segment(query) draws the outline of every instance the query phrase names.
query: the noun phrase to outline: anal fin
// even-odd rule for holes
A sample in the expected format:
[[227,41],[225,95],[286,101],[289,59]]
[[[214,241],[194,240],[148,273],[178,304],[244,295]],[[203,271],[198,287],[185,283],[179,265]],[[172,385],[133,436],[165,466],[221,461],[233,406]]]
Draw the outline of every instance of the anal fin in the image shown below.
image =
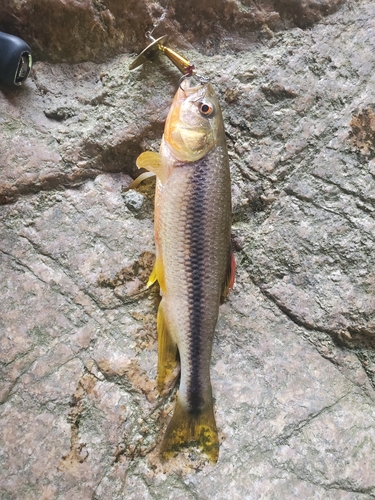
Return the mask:
[[163,299],[159,305],[157,320],[158,346],[158,363],[157,386],[159,392],[161,393],[164,389],[168,388],[178,375],[177,369],[178,365],[177,358],[177,346],[173,341],[168,330],[163,309]]

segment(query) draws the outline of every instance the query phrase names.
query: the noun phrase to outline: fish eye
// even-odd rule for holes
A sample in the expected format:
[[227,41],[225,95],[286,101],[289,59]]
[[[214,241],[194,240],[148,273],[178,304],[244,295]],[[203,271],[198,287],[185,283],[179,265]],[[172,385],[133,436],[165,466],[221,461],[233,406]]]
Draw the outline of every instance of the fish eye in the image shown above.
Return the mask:
[[215,109],[214,105],[208,102],[200,102],[198,106],[199,111],[202,116],[209,118],[215,115]]

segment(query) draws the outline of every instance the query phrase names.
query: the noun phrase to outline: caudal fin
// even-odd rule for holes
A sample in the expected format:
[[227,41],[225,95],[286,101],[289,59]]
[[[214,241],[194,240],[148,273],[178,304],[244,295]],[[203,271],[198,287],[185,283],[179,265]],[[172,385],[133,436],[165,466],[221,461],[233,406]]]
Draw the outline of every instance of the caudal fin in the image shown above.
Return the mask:
[[166,431],[162,445],[161,454],[163,458],[168,459],[184,447],[197,445],[201,450],[212,462],[217,463],[219,452],[219,444],[217,431],[212,402],[206,409],[199,413],[190,413],[183,407],[177,397],[176,405],[172,419]]

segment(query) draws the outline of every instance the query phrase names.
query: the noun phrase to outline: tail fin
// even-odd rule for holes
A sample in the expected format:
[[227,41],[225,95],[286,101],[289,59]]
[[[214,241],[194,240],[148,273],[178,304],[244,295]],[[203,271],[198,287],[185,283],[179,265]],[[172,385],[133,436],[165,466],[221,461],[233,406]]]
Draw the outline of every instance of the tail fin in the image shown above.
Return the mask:
[[217,463],[219,452],[219,444],[215,419],[213,409],[212,400],[206,409],[199,413],[189,413],[182,405],[177,397],[176,405],[172,419],[167,428],[161,450],[162,457],[166,459],[170,458],[182,448],[192,445],[198,446],[201,450],[212,462]]

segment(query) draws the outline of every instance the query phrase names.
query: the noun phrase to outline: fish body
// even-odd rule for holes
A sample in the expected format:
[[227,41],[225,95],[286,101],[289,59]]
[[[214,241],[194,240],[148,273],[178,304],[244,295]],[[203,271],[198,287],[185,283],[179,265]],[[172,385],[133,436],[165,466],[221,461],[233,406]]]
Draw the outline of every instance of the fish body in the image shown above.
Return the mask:
[[180,357],[181,376],[175,411],[166,433],[162,447],[162,455],[167,458],[182,447],[195,443],[215,462],[218,457],[218,440],[213,408],[210,374],[210,362],[214,335],[220,303],[234,282],[234,261],[231,248],[231,199],[230,174],[223,121],[218,100],[210,84],[191,86],[190,79],[185,79],[176,94],[167,118],[159,154],[146,152],[138,158],[137,165],[155,172],[157,179],[155,199],[155,226],[156,262],[149,284],[158,279],[162,297],[158,312],[158,385],[160,392],[175,368],[177,349]]

